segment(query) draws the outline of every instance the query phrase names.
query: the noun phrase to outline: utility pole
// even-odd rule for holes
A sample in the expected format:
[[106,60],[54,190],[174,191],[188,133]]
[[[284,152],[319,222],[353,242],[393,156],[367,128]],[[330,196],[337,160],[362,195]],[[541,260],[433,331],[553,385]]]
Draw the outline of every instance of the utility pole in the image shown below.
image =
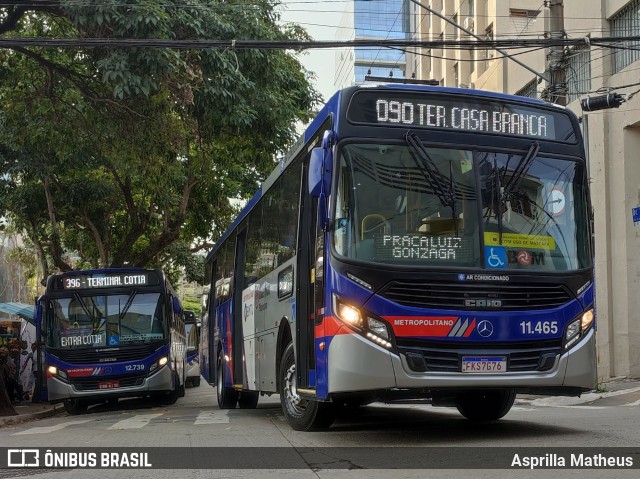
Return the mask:
[[[567,104],[566,67],[565,63],[564,46],[562,44],[555,46],[551,46],[548,58],[549,83],[545,93],[545,99],[558,104],[563,105]],[[564,11],[563,0],[549,0],[550,18],[549,25],[550,29],[548,37],[553,40],[562,40],[566,35],[564,28]]]

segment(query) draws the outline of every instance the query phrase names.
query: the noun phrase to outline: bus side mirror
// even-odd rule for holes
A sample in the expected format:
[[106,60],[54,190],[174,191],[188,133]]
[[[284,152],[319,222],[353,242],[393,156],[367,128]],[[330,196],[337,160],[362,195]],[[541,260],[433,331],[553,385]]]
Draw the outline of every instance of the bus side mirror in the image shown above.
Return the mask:
[[36,325],[36,329],[40,329],[42,326],[43,309],[43,305],[39,298],[35,303],[33,320],[35,327]]
[[179,298],[174,297],[173,300],[173,310],[175,314],[181,314],[182,310],[180,303],[178,299]]
[[308,188],[310,196],[318,199],[323,191],[324,149],[317,147],[312,150],[310,159],[308,177]]
[[330,193],[333,166],[332,153],[330,149],[317,147],[313,149],[311,154],[308,179],[309,185],[309,192],[311,197],[319,198],[322,193],[326,196]]

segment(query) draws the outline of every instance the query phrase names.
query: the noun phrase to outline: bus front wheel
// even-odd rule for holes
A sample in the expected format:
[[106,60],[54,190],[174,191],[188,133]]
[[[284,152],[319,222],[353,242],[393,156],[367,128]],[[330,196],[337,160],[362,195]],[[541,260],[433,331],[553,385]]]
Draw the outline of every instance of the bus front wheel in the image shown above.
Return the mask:
[[507,414],[513,405],[515,400],[516,394],[514,390],[508,389],[504,390],[490,390],[469,392],[462,394],[458,397],[456,405],[458,410],[465,418],[476,421],[487,421],[498,420]]
[[87,409],[87,404],[79,399],[68,399],[63,402],[66,412],[73,415],[83,414]]
[[293,344],[291,342],[287,347],[282,357],[280,373],[280,398],[284,415],[290,425],[294,430],[303,431],[315,431],[328,429],[334,420],[335,416],[335,412],[333,404],[309,400],[301,398],[297,391],[296,368]]
[[226,379],[223,354],[219,354],[218,361],[216,380],[217,401],[220,409],[234,409],[238,400],[238,393],[232,387],[228,387],[225,385]]
[[[159,397],[162,405],[172,405],[176,403],[179,397],[181,397],[181,388],[179,382],[179,376],[174,373],[174,386],[172,390]],[[184,385],[181,387],[184,388]]]

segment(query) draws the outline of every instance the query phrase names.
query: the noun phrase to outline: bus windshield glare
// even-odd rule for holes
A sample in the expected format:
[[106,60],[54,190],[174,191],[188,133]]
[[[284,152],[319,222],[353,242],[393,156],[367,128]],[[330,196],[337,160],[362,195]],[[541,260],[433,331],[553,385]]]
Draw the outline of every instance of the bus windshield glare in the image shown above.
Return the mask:
[[584,188],[584,170],[580,163],[566,159],[550,158],[538,153],[537,143],[533,142],[528,152],[495,151],[428,147],[407,135],[407,144],[346,144],[341,148],[333,234],[334,251],[346,258],[376,263],[412,266],[534,270],[539,271],[571,271],[590,267],[587,202]]
[[146,343],[162,340],[167,337],[167,330],[164,311],[164,305],[160,292],[140,293],[135,290],[129,294],[107,295],[85,295],[75,294],[68,297],[50,299],[47,338],[47,346],[51,348],[70,349],[97,348]]

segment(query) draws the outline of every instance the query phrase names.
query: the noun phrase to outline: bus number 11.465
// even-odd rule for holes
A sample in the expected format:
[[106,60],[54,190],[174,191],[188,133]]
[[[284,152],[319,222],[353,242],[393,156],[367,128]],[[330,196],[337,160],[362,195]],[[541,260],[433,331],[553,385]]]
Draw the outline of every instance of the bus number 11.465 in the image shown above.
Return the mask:
[[547,334],[558,334],[558,321],[538,321],[534,322],[530,321],[520,321],[521,333],[524,335]]

